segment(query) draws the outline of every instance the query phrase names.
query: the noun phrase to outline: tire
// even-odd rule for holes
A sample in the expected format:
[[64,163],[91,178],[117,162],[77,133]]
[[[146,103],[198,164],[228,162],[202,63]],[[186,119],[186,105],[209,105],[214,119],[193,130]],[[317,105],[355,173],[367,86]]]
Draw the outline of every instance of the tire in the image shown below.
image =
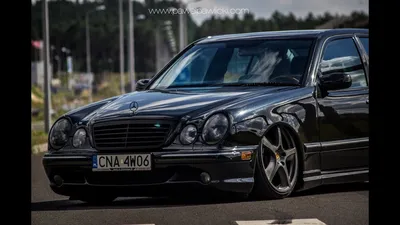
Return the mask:
[[286,128],[281,125],[276,125],[270,129],[269,129],[260,142],[259,149],[257,149],[256,157],[255,178],[255,184],[251,194],[253,198],[260,199],[281,199],[290,195],[296,187],[299,171],[299,160],[298,149],[293,137],[291,135]]

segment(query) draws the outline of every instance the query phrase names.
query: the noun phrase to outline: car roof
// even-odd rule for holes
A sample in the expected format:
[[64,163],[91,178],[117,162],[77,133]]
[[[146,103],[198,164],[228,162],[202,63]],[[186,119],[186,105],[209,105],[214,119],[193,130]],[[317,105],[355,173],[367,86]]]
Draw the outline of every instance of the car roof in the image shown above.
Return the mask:
[[213,36],[209,36],[204,38],[200,40],[197,44],[210,43],[214,42],[229,41],[241,40],[246,39],[246,40],[251,39],[277,38],[316,38],[320,37],[336,35],[341,34],[352,34],[359,33],[368,34],[370,29],[352,28],[341,28],[339,29],[324,29],[302,30],[295,30],[275,31],[257,32],[247,33],[229,34]]

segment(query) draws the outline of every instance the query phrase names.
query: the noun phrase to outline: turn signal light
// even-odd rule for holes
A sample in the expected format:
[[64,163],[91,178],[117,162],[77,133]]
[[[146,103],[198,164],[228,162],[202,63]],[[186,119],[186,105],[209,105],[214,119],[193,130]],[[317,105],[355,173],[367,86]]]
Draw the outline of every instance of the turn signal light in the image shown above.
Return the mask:
[[241,159],[244,160],[250,160],[252,156],[252,151],[245,151],[241,153]]

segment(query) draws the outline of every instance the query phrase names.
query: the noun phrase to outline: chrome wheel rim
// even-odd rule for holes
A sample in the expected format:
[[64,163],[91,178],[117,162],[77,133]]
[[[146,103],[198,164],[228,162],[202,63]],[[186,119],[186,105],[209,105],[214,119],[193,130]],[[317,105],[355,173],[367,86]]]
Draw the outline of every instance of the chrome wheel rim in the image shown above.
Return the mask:
[[268,181],[275,190],[280,193],[285,193],[292,189],[295,184],[296,179],[298,171],[298,158],[296,146],[294,141],[292,137],[287,130],[279,126],[275,126],[262,138],[261,145],[261,151],[263,168]]

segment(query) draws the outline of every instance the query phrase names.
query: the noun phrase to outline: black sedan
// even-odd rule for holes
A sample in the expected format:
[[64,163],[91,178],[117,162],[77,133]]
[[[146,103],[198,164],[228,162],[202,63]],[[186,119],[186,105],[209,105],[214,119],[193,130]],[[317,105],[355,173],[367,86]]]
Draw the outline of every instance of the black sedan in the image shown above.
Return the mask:
[[48,150],[43,159],[43,164],[52,189],[56,193],[91,203],[109,202],[120,196],[152,196],[210,189],[228,193],[272,199],[288,197],[292,192],[330,183],[359,182],[368,181],[369,121],[368,97],[369,93],[368,82],[369,78],[368,29],[332,29],[249,33],[208,37],[194,42],[176,56],[157,74],[151,79],[137,81],[137,91],[90,104],[67,113],[55,122],[49,134]]

